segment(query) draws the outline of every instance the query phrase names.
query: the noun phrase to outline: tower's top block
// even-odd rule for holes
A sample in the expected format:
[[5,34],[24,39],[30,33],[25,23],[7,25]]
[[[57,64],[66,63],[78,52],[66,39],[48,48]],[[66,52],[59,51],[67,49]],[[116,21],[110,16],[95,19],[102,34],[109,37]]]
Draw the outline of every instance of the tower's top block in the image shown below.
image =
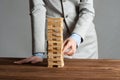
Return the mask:
[[52,29],[59,28],[61,27],[63,30],[63,18],[50,18],[46,19],[48,20],[48,29]]

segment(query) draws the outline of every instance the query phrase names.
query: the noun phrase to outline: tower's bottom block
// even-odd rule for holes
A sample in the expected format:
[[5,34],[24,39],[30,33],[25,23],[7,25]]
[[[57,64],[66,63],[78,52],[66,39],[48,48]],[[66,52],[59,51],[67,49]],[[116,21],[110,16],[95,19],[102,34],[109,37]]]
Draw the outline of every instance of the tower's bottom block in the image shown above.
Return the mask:
[[59,67],[59,68],[64,66],[64,62],[62,61],[57,60],[53,60],[48,62],[48,67],[52,67],[50,68],[55,67]]

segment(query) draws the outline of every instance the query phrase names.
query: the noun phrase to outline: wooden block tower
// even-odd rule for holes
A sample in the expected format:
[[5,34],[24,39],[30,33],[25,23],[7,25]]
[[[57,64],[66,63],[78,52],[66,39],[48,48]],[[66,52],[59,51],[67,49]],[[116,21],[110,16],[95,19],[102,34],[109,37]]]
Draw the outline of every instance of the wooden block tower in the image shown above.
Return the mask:
[[63,18],[48,18],[48,67],[63,67],[64,65],[64,56],[62,52],[63,38]]

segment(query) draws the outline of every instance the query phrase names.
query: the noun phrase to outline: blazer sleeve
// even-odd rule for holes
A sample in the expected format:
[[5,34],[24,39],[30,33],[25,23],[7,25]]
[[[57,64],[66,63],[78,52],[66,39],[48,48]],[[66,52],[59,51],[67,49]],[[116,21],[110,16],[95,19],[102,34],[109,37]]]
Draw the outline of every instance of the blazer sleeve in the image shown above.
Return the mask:
[[45,28],[46,24],[45,26],[46,20],[46,10],[45,5],[43,1],[44,0],[33,0],[33,6],[34,6],[32,11],[33,19],[33,23],[34,29],[33,27],[34,31],[33,29],[34,34],[33,32],[34,40],[34,53],[39,52],[45,52],[46,51],[45,44],[46,44],[45,37]]
[[93,6],[93,0],[80,0],[83,2],[80,2],[79,7],[79,13],[78,20],[75,26],[75,30],[74,28],[73,33],[79,34],[82,38],[84,42],[84,39],[88,30],[91,26],[90,26],[93,21],[95,14],[95,12]]

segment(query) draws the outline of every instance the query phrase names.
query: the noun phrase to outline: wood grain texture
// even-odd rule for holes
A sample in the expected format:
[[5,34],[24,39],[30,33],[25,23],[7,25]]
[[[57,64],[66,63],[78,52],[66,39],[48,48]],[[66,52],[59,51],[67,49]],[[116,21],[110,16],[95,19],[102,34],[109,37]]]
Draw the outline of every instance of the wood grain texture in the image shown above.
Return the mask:
[[64,55],[62,53],[63,39],[63,18],[47,18],[48,24],[48,31],[47,29],[48,35],[47,33],[48,39],[48,67],[52,67],[50,68],[55,67],[63,67],[64,65],[64,58],[63,60],[64,56],[63,58]]
[[120,60],[109,60],[105,59],[97,60],[92,60],[86,59],[88,60],[72,59],[65,59],[65,66],[62,68],[48,68],[47,66],[47,62],[45,59],[43,63],[33,64],[28,63],[30,64],[17,65],[13,63],[14,61],[22,59],[20,58],[0,58],[0,80],[120,80]]

